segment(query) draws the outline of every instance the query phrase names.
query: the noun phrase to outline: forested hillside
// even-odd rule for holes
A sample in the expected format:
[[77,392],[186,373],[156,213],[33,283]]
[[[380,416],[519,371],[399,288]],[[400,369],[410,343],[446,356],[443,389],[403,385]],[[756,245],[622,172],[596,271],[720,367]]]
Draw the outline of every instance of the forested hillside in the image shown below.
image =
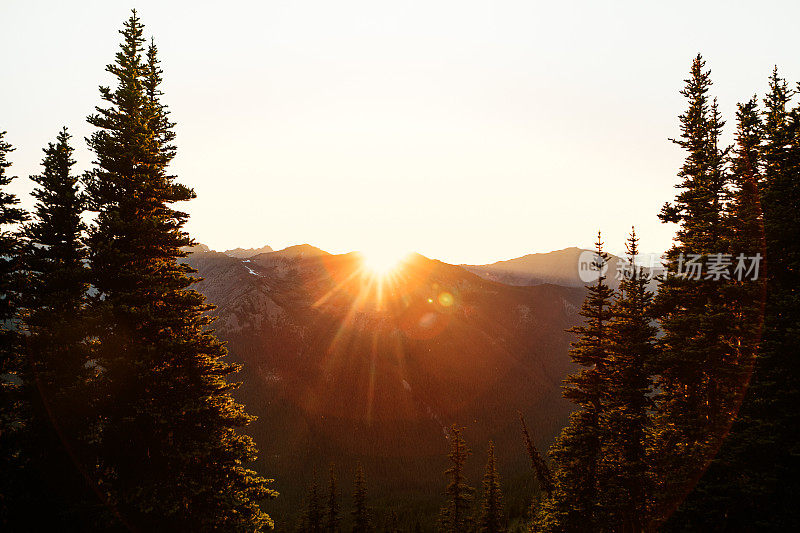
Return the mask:
[[[660,270],[642,267],[640,220],[632,220],[623,258],[610,255],[602,232],[586,227],[597,240],[593,252],[572,248],[485,265],[457,266],[412,253],[389,259],[360,252],[332,254],[306,243],[274,251],[269,246],[214,252],[188,234],[186,203],[195,199],[191,175],[173,175],[178,145],[157,44],[134,10],[124,23],[94,109],[86,109],[91,163],[79,169],[72,130],[55,122],[37,173],[30,176],[32,208],[24,209],[12,186],[13,131],[0,133],[0,531],[63,531],[142,532],[377,531],[505,532],[800,531],[800,452],[798,448],[800,275],[800,88],[773,69],[766,94],[739,103],[734,116],[726,117],[714,96],[711,72],[700,54],[690,62],[673,141],[683,158],[674,179],[675,193],[654,216],[676,231]],[[598,211],[627,206],[596,205]]]

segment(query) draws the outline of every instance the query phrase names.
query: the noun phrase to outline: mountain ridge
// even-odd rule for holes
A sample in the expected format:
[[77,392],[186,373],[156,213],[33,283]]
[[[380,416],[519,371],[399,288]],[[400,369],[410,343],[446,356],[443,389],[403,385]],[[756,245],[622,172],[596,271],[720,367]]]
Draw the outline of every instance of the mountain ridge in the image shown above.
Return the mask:
[[[186,260],[204,279],[196,286],[216,307],[216,333],[227,343],[231,360],[244,364],[237,396],[258,419],[250,429],[262,452],[257,468],[275,479],[282,497],[271,506],[297,508],[314,467],[322,472],[331,461],[344,471],[351,471],[357,460],[364,464],[376,498],[396,499],[399,494],[418,503],[436,501],[441,490],[441,472],[445,468],[448,428],[452,423],[467,426],[465,433],[477,450],[491,437],[504,457],[504,474],[523,488],[509,498],[529,498],[527,461],[518,427],[517,410],[524,413],[539,445],[546,446],[564,423],[573,406],[561,397],[561,381],[574,367],[567,354],[571,337],[565,330],[579,322],[577,314],[585,289],[558,285],[512,286],[483,278],[459,266],[413,254],[383,282],[364,269],[359,254],[305,254],[270,252],[243,260],[212,251],[190,255]],[[478,476],[480,460],[470,466]],[[293,251],[314,252],[313,246]]]
[[[509,259],[486,264],[462,264],[458,266],[485,279],[509,285],[523,286],[549,283],[571,287],[582,287],[587,283],[581,279],[579,271],[579,261],[583,253],[593,254],[592,250],[572,246],[548,252],[536,252]],[[236,248],[220,252],[231,257],[241,259],[251,259],[263,255],[276,254],[272,257],[316,256],[345,255],[348,254],[332,254],[320,248],[306,243],[286,247],[280,250],[275,250],[266,245],[260,248]],[[624,260],[610,253],[608,276],[609,284],[613,287],[617,287],[616,271],[624,265]],[[211,251],[207,246],[199,244],[187,251],[195,253],[206,253]]]

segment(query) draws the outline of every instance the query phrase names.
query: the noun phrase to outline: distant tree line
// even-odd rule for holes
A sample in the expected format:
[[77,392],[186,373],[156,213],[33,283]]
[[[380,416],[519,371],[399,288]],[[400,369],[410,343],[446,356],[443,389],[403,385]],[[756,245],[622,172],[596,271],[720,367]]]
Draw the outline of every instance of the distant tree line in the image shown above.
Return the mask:
[[[346,530],[340,526],[343,520],[340,503],[340,493],[338,487],[335,465],[331,464],[329,468],[329,479],[326,493],[322,494],[319,488],[316,470],[314,471],[303,508],[295,528],[298,532],[321,533],[333,533]],[[374,531],[372,513],[367,504],[367,491],[366,478],[363,466],[359,463],[356,468],[353,485],[352,506],[350,513],[352,525],[351,530],[355,533],[363,533]]]
[[[439,531],[448,532],[477,531],[490,533],[507,531],[507,518],[504,512],[502,491],[493,442],[488,443],[487,460],[479,503],[474,501],[475,489],[469,485],[465,472],[466,461],[471,454],[460,427],[453,425],[448,430],[450,449],[448,456],[450,466],[445,473],[447,482],[444,494],[445,498],[436,526]],[[307,492],[303,508],[294,531],[313,533],[349,531],[355,533],[417,531],[422,531],[425,520],[418,516],[404,517],[402,521],[395,509],[385,509],[380,515],[368,505],[366,477],[362,464],[358,463],[355,471],[350,519],[346,522],[341,514],[340,497],[334,464],[330,466],[327,492],[323,494],[320,490],[315,470]],[[343,521],[350,527],[342,527]]]

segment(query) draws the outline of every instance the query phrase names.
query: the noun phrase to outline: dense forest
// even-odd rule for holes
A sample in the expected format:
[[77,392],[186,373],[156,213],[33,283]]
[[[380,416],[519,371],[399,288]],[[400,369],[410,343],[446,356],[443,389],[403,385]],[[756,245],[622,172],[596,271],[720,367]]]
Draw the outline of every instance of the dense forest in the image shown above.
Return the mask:
[[[188,215],[176,208],[196,195],[168,170],[176,151],[174,127],[161,88],[163,74],[155,41],[145,39],[143,25],[135,11],[123,25],[119,49],[107,69],[115,85],[100,88],[100,103],[86,120],[95,129],[86,141],[95,161],[84,173],[74,168],[74,140],[65,126],[45,148],[39,175],[33,175],[35,207],[27,213],[6,189],[13,178],[6,132],[0,132],[0,373],[2,380],[0,411],[0,528],[4,531],[261,531],[271,529],[317,532],[416,531],[800,531],[800,451],[797,440],[800,371],[797,356],[800,298],[796,276],[800,274],[800,106],[794,97],[799,92],[774,69],[767,94],[737,105],[734,146],[723,145],[726,123],[713,96],[711,75],[700,55],[693,59],[682,93],[686,103],[675,142],[686,155],[676,181],[677,194],[657,216],[678,230],[661,275],[641,266],[637,232],[632,228],[621,269],[610,273],[601,233],[597,233],[593,281],[587,287],[570,355],[578,370],[564,380],[563,395],[575,408],[547,454],[540,450],[520,413],[519,456],[528,456],[534,495],[522,505],[507,505],[509,489],[499,471],[504,459],[492,442],[468,442],[461,420],[446,431],[438,515],[374,504],[368,475],[361,463],[352,471],[333,464],[302,482],[309,488],[288,517],[268,511],[272,499],[280,498],[268,473],[257,467],[257,444],[247,430],[254,418],[236,398],[238,364],[228,361],[226,348],[213,331],[213,308],[193,286],[199,281],[185,259],[194,242],[184,228]],[[469,462],[486,465],[477,479]]]

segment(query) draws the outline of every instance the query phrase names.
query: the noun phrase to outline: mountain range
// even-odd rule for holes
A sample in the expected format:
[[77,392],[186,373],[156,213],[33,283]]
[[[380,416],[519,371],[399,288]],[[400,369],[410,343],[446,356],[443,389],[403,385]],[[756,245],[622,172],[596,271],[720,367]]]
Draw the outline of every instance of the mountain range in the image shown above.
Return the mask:
[[249,427],[261,451],[257,469],[275,480],[282,497],[267,506],[280,517],[298,508],[315,471],[323,475],[334,462],[346,494],[356,462],[364,464],[372,497],[388,507],[420,513],[429,521],[435,516],[443,487],[450,425],[464,426],[467,439],[475,453],[469,471],[473,484],[478,483],[488,439],[494,440],[508,492],[508,506],[528,506],[533,488],[517,415],[523,413],[538,445],[544,450],[565,423],[572,406],[560,396],[562,379],[575,368],[567,355],[572,335],[565,330],[577,324],[584,291],[568,267],[581,251],[575,248],[482,266],[456,266],[414,254],[405,259],[395,272],[382,279],[365,270],[359,253],[333,255],[309,245],[249,255],[240,248],[223,253],[196,246],[186,260],[203,279],[197,286],[216,307],[215,330],[227,343],[231,359],[243,364],[237,397],[258,420]]

